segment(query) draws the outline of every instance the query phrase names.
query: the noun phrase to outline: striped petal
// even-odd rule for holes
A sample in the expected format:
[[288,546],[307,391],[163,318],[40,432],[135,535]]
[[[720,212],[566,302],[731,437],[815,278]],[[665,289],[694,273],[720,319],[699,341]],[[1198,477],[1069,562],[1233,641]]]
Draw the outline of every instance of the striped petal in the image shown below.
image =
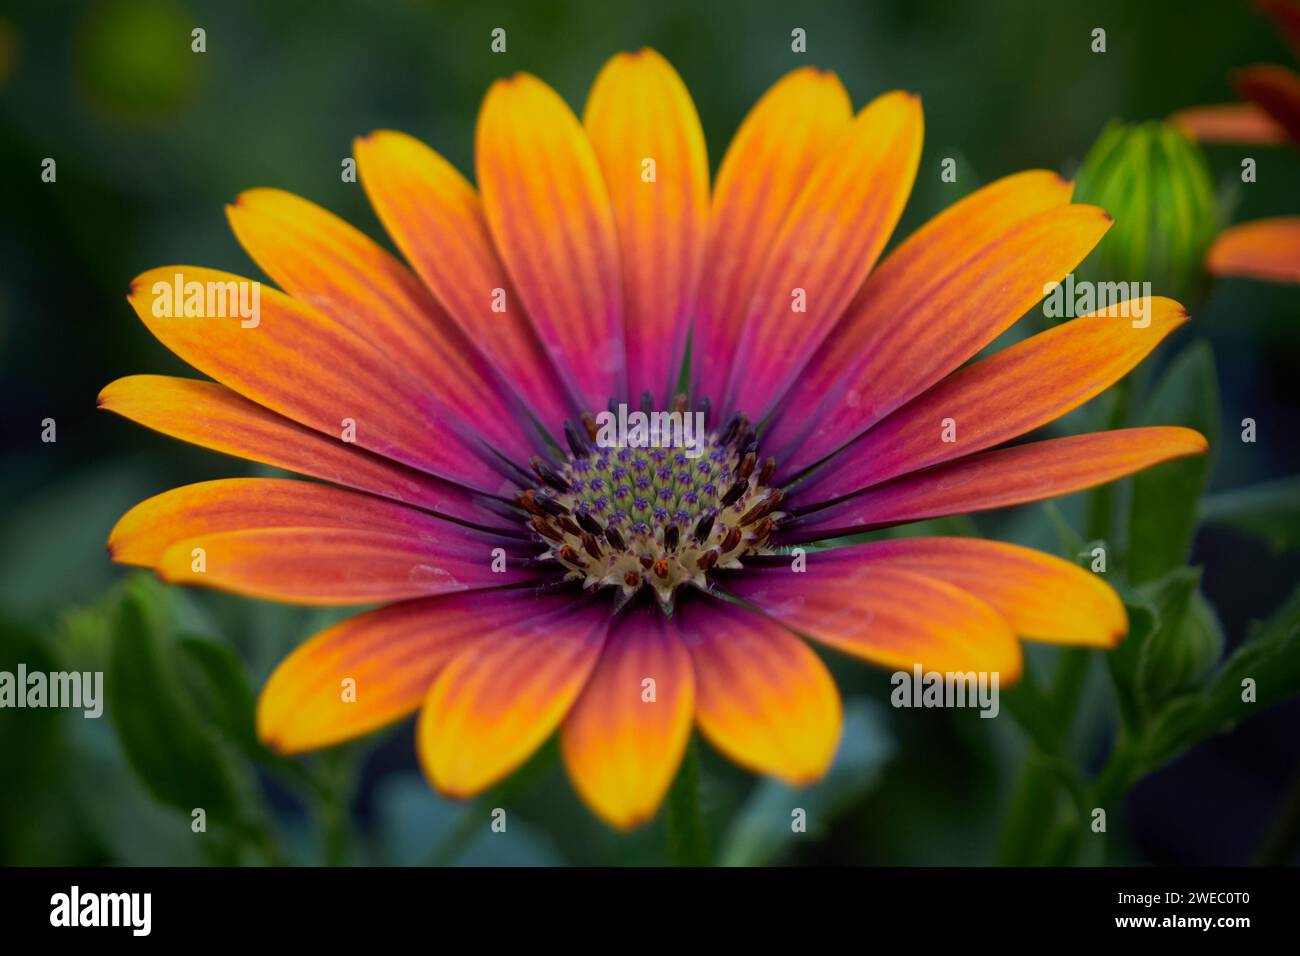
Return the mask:
[[609,197],[591,142],[571,110],[549,86],[527,74],[494,83],[479,114],[475,151],[477,176],[490,229],[520,298],[548,352],[589,410],[604,409],[611,396],[625,395],[623,290],[616,233]]
[[971,456],[882,484],[835,504],[818,507],[784,530],[785,540],[812,540],[833,536],[844,531],[885,527],[935,517],[1007,507],[1056,497],[1106,483],[1169,460],[1207,452],[1205,437],[1192,430],[1179,427],[1150,427],[1108,431],[1030,443]]
[[848,95],[835,74],[805,67],[787,74],[765,93],[747,116],[728,147],[716,177],[704,263],[696,304],[696,319],[691,347],[697,391],[719,402],[751,297],[769,250],[810,172],[848,129],[853,113]]
[[812,650],[785,627],[763,616],[733,604],[711,599],[704,607],[682,606],[674,621],[689,651],[695,671],[696,715],[701,731],[718,750],[743,767],[780,778],[794,786],[804,786],[821,778],[829,767],[842,733],[842,711],[839,694],[826,667]]
[[988,604],[954,585],[916,572],[885,567],[872,563],[822,563],[823,553],[809,554],[806,573],[796,574],[783,566],[749,570],[724,583],[725,590],[743,599],[799,633],[851,655],[890,669],[909,669],[919,664],[923,670],[997,672],[1004,684],[1019,678],[1022,665],[1021,648],[1008,622]]
[[[1060,280],[1084,258],[1110,226],[1111,218],[1099,208],[1081,205],[1058,205],[1024,216],[1010,192],[992,196],[976,194],[918,231],[868,280],[833,337],[814,359],[795,389],[783,401],[784,417],[772,427],[772,440],[765,439],[789,476],[826,456],[936,382],[986,346],[1043,297],[1045,285]],[[1042,183],[1027,196],[1029,207],[1061,197],[1062,188]]]
[[401,602],[354,616],[319,633],[301,645],[279,664],[263,688],[257,706],[257,727],[260,740],[280,753],[297,753],[357,738],[414,712],[426,696],[436,676],[450,660],[475,643],[518,626],[557,600],[517,590],[475,591]]
[[[533,573],[524,569],[527,548],[520,540],[481,532],[377,498],[310,482],[256,478],[209,481],[173,489],[140,503],[123,516],[111,532],[107,548],[119,563],[152,567],[167,581],[213,587],[268,599],[309,604],[346,604],[393,600],[533,580]],[[493,572],[494,558],[504,558],[504,571]]]
[[1099,577],[1061,558],[1018,545],[970,538],[916,537],[875,542],[815,553],[808,562],[828,574],[863,563],[915,572],[953,585],[984,601],[1004,617],[1019,636],[1047,642],[1108,648],[1116,645],[1128,631],[1127,614],[1117,593]]
[[575,604],[557,613],[531,616],[509,631],[476,643],[451,661],[438,676],[426,699],[417,725],[417,745],[421,764],[429,780],[440,792],[457,798],[471,796],[492,785],[525,761],[558,726],[579,695],[601,652],[608,625],[607,608],[599,604],[581,608]]
[[1242,224],[1223,230],[1216,238],[1207,254],[1206,269],[1216,276],[1249,278],[1267,281],[1293,283],[1300,282],[1300,217],[1276,217]]
[[656,610],[631,613],[615,622],[594,673],[563,725],[560,742],[565,764],[576,790],[595,813],[612,825],[625,830],[651,820],[672,781],[689,738],[695,697],[694,678],[689,653]]
[[[1143,303],[1123,303],[1062,324],[957,371],[865,433],[817,471],[799,493],[811,500],[834,500],[889,479],[1001,444],[1057,419],[1105,390],[1127,373],[1175,329],[1187,321],[1187,312],[1175,301],[1161,298],[1149,300],[1149,312],[1140,319],[1130,317]],[[955,441],[944,440],[945,421],[955,422]]]
[[377,131],[353,143],[363,188],[395,244],[466,336],[480,348],[504,379],[514,385],[546,427],[552,429],[573,413],[574,406],[512,287],[494,247],[478,194],[466,179],[440,155],[416,139],[398,132]]
[[333,439],[269,411],[217,383],[155,375],[136,375],[114,381],[99,394],[98,406],[163,434],[220,452],[379,495],[469,523],[493,526],[501,526],[500,504],[466,489]]
[[899,219],[914,181],[921,151],[923,122],[919,96],[895,91],[877,98],[862,110],[836,146],[815,167],[777,235],[754,291],[730,373],[726,408],[744,411],[756,421],[764,417],[839,319],[875,263]]
[[1287,132],[1267,113],[1255,103],[1230,103],[1187,108],[1171,115],[1168,120],[1191,138],[1204,143],[1257,145],[1277,145],[1287,142]]
[[[439,408],[419,381],[394,367],[384,353],[348,327],[307,304],[234,275],[196,267],[180,266],[151,270],[136,278],[128,297],[140,318],[160,341],[186,362],[252,401],[328,435],[343,437],[351,429],[356,444],[396,461],[490,493],[510,493],[513,487],[489,461],[490,449],[479,440],[466,439],[439,415]],[[214,293],[231,288],[251,290],[256,287],[260,301],[259,315],[248,319],[230,316],[229,299]],[[198,302],[190,297],[191,289],[206,297],[200,311],[211,315],[186,314],[185,307]]]
[[704,137],[694,105],[680,77],[658,53],[646,48],[635,54],[621,53],[610,60],[598,76],[587,101],[583,122],[605,177],[618,234],[624,280],[628,391],[634,397],[648,390],[666,404],[675,388],[684,350],[706,231],[709,197],[709,171]]
[[1235,83],[1237,90],[1243,97],[1256,103],[1284,130],[1291,141],[1300,143],[1300,74],[1283,66],[1264,64],[1243,69],[1236,74]]
[[287,293],[305,302],[376,345],[394,365],[414,374],[440,407],[444,421],[482,436],[488,443],[516,461],[524,461],[540,447],[540,438],[528,425],[524,411],[472,343],[446,315],[415,276],[375,242],[339,218],[307,200],[281,190],[260,189],[243,192],[226,210],[234,231],[251,258]]

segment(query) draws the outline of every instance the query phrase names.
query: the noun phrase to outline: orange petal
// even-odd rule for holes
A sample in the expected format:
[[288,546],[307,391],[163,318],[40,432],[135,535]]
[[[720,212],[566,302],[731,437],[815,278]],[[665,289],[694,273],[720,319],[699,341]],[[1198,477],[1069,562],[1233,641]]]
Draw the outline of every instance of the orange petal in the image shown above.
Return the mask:
[[1300,217],[1277,217],[1246,223],[1225,229],[1215,240],[1207,254],[1206,267],[1212,274],[1225,277],[1238,277],[1290,283],[1300,282]]
[[[490,535],[368,495],[302,481],[252,478],[211,481],[176,488],[135,505],[115,526],[107,543],[112,558],[121,563],[154,567],[164,580],[213,587],[270,599],[315,604],[343,604],[390,600],[532,580],[533,573],[524,571],[521,539]],[[505,551],[505,572],[493,573],[494,548]]]
[[1048,642],[1109,648],[1115,646],[1129,630],[1125,608],[1115,591],[1098,576],[1063,559],[1017,545],[979,539],[947,537],[918,537],[882,541],[819,552],[809,556],[809,571],[830,575],[863,562],[914,572],[949,583],[979,598],[1004,616],[1018,635]]
[[297,753],[357,738],[415,711],[445,664],[470,645],[538,615],[539,609],[556,600],[517,590],[476,591],[401,602],[352,617],[323,631],[299,646],[277,666],[262,691],[256,708],[259,739],[280,753]]
[[697,298],[692,353],[697,389],[719,402],[753,291],[773,241],[809,174],[847,130],[852,116],[850,99],[836,75],[807,67],[792,71],[770,88],[752,109],[731,141],[719,169],[713,196],[703,270]]
[[558,424],[575,411],[573,405],[511,285],[493,243],[477,192],[449,162],[422,142],[399,132],[377,131],[353,143],[362,186],[393,241],[467,337],[479,347],[506,381],[513,383],[547,429],[558,431]]
[[623,830],[651,820],[671,783],[689,738],[694,702],[694,683],[690,655],[656,610],[629,614],[615,622],[594,673],[564,724],[559,742],[570,778],[584,801],[605,821]]
[[696,713],[701,731],[718,749],[734,761],[757,772],[773,775],[795,786],[804,786],[822,777],[832,762],[841,734],[842,712],[839,695],[828,670],[815,653],[783,626],[763,616],[729,603],[711,599],[705,607],[681,607],[674,621],[695,665]]
[[550,87],[526,73],[493,84],[479,113],[475,152],[477,174],[487,219],[500,254],[543,344],[589,410],[605,409],[610,397],[625,395],[623,289],[616,232],[609,196],[591,143],[572,111]]
[[443,419],[454,424],[465,423],[509,457],[524,462],[541,443],[509,387],[501,382],[471,341],[450,320],[415,276],[379,245],[341,219],[309,201],[276,189],[257,189],[242,193],[226,210],[233,229],[250,256],[285,291],[360,334],[382,350],[392,364],[414,373],[443,410]]
[[856,294],[893,231],[912,188],[921,152],[923,121],[919,96],[895,91],[877,98],[863,109],[834,148],[817,164],[774,240],[756,286],[731,372],[726,407],[746,412],[755,420],[761,419],[798,374]]
[[821,552],[808,555],[806,571],[797,575],[783,565],[749,571],[724,584],[725,589],[798,632],[837,649],[886,668],[909,669],[919,664],[923,670],[997,672],[1004,685],[1018,679],[1023,664],[1020,646],[1007,620],[988,604],[954,585],[911,571],[887,568],[871,562],[849,563],[821,562]]
[[555,614],[531,616],[509,632],[476,643],[458,656],[440,673],[427,697],[417,724],[417,745],[422,768],[438,791],[457,798],[474,795],[501,779],[527,759],[560,723],[583,687],[601,651],[608,626],[608,607],[599,604],[583,608],[575,604]]
[[1287,132],[1260,107],[1253,103],[1230,103],[1187,108],[1171,115],[1168,121],[1190,137],[1204,143],[1278,145],[1287,141]]
[[[273,289],[231,274],[195,267],[179,266],[154,269],[136,278],[128,299],[151,333],[183,360],[252,401],[342,441],[350,433],[357,445],[394,460],[489,493],[512,493],[513,486],[502,477],[490,448],[479,439],[464,438],[452,423],[440,419],[439,409],[418,379],[393,366],[384,353],[350,328],[310,306]],[[229,289],[241,291],[251,316],[246,319],[231,315]],[[185,314],[188,306],[198,306],[203,315]],[[260,305],[256,311],[251,308],[255,291]]]
[[[1113,305],[1102,312],[1071,320],[955,372],[863,434],[816,473],[800,492],[813,500],[834,500],[883,481],[1006,442],[1056,419],[1105,390],[1134,367],[1169,334],[1188,320],[1181,304],[1163,297],[1148,301]],[[944,422],[950,418],[955,424],[955,441],[943,440]],[[1146,314],[1135,319],[1134,308]]]
[[[987,204],[972,197],[912,235],[868,280],[832,337],[807,367],[797,387],[781,401],[784,414],[767,443],[788,475],[818,461],[948,374],[993,340],[1043,297],[1045,285],[1060,280],[1088,254],[1112,223],[1105,211],[1086,205],[1056,205],[1026,216],[1010,202],[982,211]],[[1068,186],[1031,190],[1026,200],[1032,205],[1048,201]]]
[[502,525],[501,517],[488,500],[459,485],[447,482],[333,439],[269,411],[217,383],[155,375],[136,375],[114,381],[99,394],[99,406],[161,433],[214,450],[379,495],[475,524]]
[[1236,74],[1235,83],[1237,90],[1243,97],[1256,103],[1284,130],[1292,142],[1300,143],[1300,75],[1288,68],[1272,64],[1263,64],[1243,69]]
[[1206,438],[1191,429],[1176,427],[1149,427],[1108,431],[1035,442],[977,454],[873,487],[843,501],[807,513],[785,533],[788,540],[809,540],[831,537],[848,529],[865,530],[941,516],[1007,507],[1068,494],[1117,479],[1168,460],[1207,452]]
[[[615,55],[598,74],[582,118],[604,175],[618,232],[624,276],[629,395],[638,396],[648,390],[665,404],[674,388],[684,351],[707,222],[709,195],[709,169],[703,132],[690,94],[674,70],[656,51],[645,49],[635,54]],[[649,182],[647,160],[654,164]]]

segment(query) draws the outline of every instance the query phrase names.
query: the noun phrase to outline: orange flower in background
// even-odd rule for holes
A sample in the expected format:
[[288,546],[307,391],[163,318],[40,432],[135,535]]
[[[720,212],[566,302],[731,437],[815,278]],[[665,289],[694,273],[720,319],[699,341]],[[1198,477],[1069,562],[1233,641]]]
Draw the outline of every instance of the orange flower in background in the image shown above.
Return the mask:
[[[1169,119],[1194,138],[1204,143],[1277,145],[1288,142],[1300,146],[1300,74],[1282,65],[1264,64],[1244,68],[1234,76],[1235,86],[1246,102],[1188,108],[1172,115]],[[1206,255],[1206,269],[1213,275],[1295,283],[1300,282],[1300,216],[1280,216],[1241,224],[1221,231]],[[1300,3],[1295,0],[1255,0],[1255,7],[1270,16],[1287,38],[1293,50],[1300,56]]]
[[[983,188],[934,218],[875,266],[901,214],[919,165],[923,122],[917,96],[888,92],[856,113],[835,75],[801,68],[774,85],[740,126],[711,188],[703,134],[686,86],[663,59],[649,50],[614,57],[596,79],[581,122],[551,88],[527,74],[496,82],[480,110],[476,142],[477,190],[436,152],[402,133],[374,132],[354,145],[363,187],[410,270],[369,238],[308,201],[272,189],[243,193],[228,210],[238,240],[282,290],[258,289],[253,312],[208,306],[249,287],[241,277],[181,265],[137,277],[128,299],[154,335],[212,381],[133,375],[105,388],[100,405],[170,436],[321,480],[237,479],[182,486],[137,505],[115,526],[108,545],[115,561],[154,568],[163,579],[300,604],[380,604],[313,637],[280,664],[261,694],[257,729],[267,744],[289,754],[352,739],[419,710],[417,745],[425,774],[442,793],[468,797],[503,778],[555,732],[577,793],[612,826],[633,827],[656,813],[694,727],[737,764],[802,785],[825,773],[842,732],[839,693],[806,638],[886,668],[997,672],[1007,684],[1021,674],[1021,638],[1107,649],[1126,634],[1125,609],[1108,585],[1067,561],[1015,545],[964,538],[907,538],[790,555],[788,548],[859,531],[1030,502],[1077,491],[1207,447],[1201,435],[1183,428],[1137,428],[1004,446],[1105,391],[1187,318],[1178,303],[1157,298],[1142,328],[1120,307],[1074,320],[967,365],[1089,253],[1111,222],[1100,208],[1070,203],[1071,185],[1048,171],[1021,172]],[[604,412],[625,406],[705,423],[695,443],[607,442]],[[354,702],[339,693],[344,678],[355,680]]]

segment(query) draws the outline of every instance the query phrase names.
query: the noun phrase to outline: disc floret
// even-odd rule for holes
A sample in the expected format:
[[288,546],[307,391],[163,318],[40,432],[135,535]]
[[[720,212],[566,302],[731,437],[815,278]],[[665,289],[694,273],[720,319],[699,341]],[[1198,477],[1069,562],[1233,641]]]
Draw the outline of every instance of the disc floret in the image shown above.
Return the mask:
[[567,422],[565,432],[571,452],[563,462],[551,463],[535,457],[532,464],[539,485],[520,494],[517,502],[529,515],[529,524],[545,547],[540,557],[562,564],[567,580],[580,580],[587,589],[616,588],[620,607],[645,586],[667,612],[672,610],[676,589],[687,584],[707,590],[712,570],[741,568],[744,556],[767,552],[767,539],[781,516],[782,490],[771,485],[776,463],[772,457],[760,462],[755,433],[743,415],[733,416],[722,429],[705,433],[688,447],[659,435],[617,443],[598,442],[594,418],[586,414],[581,428]]

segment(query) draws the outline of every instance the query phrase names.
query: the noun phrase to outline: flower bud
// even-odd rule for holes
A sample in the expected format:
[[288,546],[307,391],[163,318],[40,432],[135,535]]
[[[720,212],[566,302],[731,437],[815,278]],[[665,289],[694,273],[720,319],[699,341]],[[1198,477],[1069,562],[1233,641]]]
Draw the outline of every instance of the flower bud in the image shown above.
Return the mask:
[[1192,295],[1203,280],[1202,261],[1218,229],[1219,217],[1209,171],[1200,148],[1169,123],[1155,122],[1132,124],[1111,122],[1093,145],[1077,174],[1074,202],[1098,205],[1113,217],[1114,223],[1080,271],[1093,282],[1150,282],[1152,293],[1184,300]]

